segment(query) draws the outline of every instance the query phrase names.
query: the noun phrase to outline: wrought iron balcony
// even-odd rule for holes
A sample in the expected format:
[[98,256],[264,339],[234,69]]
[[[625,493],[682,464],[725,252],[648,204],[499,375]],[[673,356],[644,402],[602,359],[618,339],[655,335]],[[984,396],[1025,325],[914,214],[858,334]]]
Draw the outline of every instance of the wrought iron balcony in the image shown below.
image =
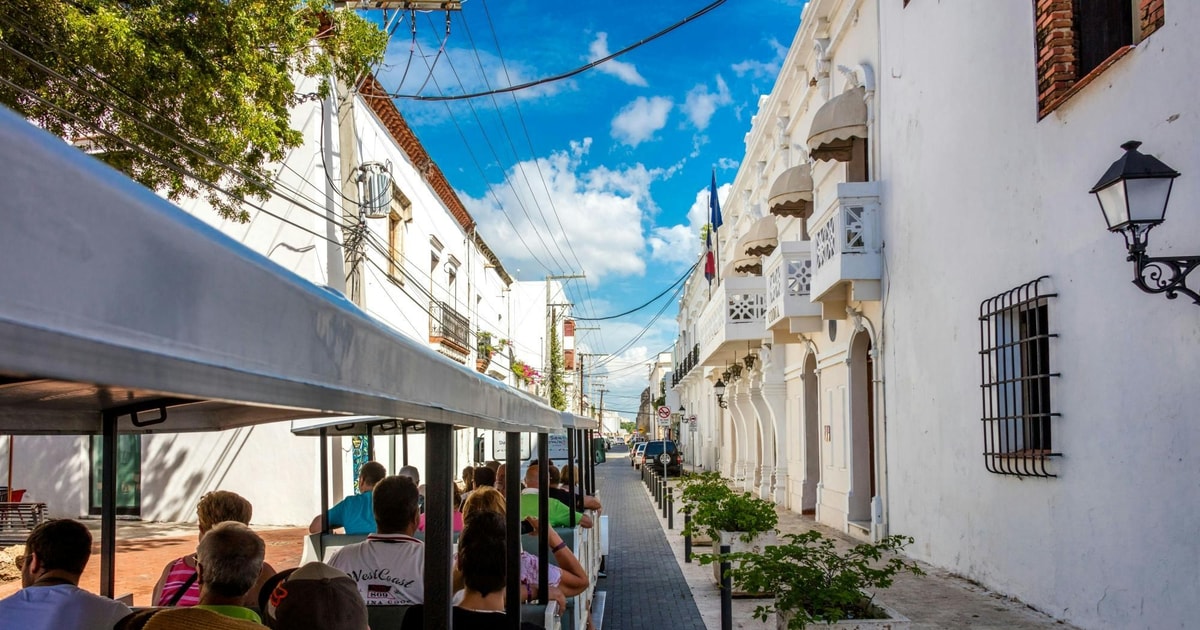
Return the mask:
[[739,360],[746,352],[749,346],[757,346],[765,334],[766,298],[765,283],[761,276],[725,277],[719,285],[714,285],[712,297],[700,315],[699,330],[700,342],[699,365],[716,366]]
[[812,241],[781,241],[778,248],[765,259],[765,272],[767,303],[766,326],[774,332],[795,334],[821,331],[822,324],[820,303],[815,303],[810,300],[813,274]]
[[467,317],[457,312],[449,305],[440,301],[432,301],[430,311],[430,342],[436,344],[439,351],[460,361],[465,362],[470,351],[469,330],[469,321]]
[[823,212],[811,223],[810,232],[813,236],[813,270],[811,292],[813,302],[820,302],[824,308],[822,315],[825,319],[841,319],[845,317],[845,305],[848,300],[879,300],[882,263],[879,221],[880,206],[878,182],[838,183],[837,195]]

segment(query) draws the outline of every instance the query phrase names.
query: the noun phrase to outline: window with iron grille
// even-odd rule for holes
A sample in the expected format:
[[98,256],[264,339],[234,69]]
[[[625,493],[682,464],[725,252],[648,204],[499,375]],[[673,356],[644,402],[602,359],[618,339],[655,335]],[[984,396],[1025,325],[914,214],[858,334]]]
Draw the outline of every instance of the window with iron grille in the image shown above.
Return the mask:
[[1061,415],[1052,409],[1052,379],[1060,375],[1051,371],[1053,340],[1059,336],[1050,329],[1050,303],[1057,293],[1042,293],[1048,285],[1048,276],[1043,277],[983,301],[980,306],[981,377],[985,466],[989,472],[1007,475],[1042,477],[1057,477],[1046,467],[1049,459],[1060,455],[1053,447],[1054,422]]

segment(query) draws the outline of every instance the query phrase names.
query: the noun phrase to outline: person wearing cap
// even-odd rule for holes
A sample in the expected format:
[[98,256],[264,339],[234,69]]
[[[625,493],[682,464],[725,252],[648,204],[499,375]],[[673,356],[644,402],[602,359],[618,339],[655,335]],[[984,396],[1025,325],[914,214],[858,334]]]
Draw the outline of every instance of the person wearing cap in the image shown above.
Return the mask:
[[418,493],[417,486],[411,478],[397,475],[386,477],[375,486],[373,501],[378,532],[369,535],[364,542],[348,545],[335,552],[329,561],[329,565],[346,573],[356,582],[360,594],[368,606],[377,605],[408,605],[422,603],[424,593],[424,542],[413,537],[419,522]]
[[[371,461],[365,463],[360,470],[357,486],[360,494],[348,496],[328,510],[329,530],[342,526],[346,534],[354,535],[369,534],[376,531],[376,525],[372,510],[373,505],[372,494],[374,488],[386,475],[386,469],[378,462]],[[309,533],[321,533],[324,528],[324,515],[318,515],[310,522]]]
[[[451,625],[456,630],[490,630],[507,627],[507,614],[505,610],[506,581],[507,577],[506,532],[504,516],[498,512],[483,510],[468,515],[459,539],[455,565],[456,571],[461,573],[464,584],[462,600],[451,610]],[[401,630],[422,630],[424,626],[424,605],[411,607],[404,618]],[[521,622],[521,630],[533,630],[541,627],[527,622]]]
[[266,625],[275,630],[368,630],[368,616],[366,606],[353,579],[342,571],[320,562],[311,562],[299,568],[283,571],[267,582],[259,597],[260,609]]
[[[525,478],[525,489],[521,492],[520,502],[521,518],[538,517],[539,513],[538,495],[539,483],[539,462],[535,459],[529,466]],[[551,527],[571,527],[571,508],[555,498],[548,498],[548,514]],[[588,515],[576,512],[575,523],[584,528],[591,528],[593,524],[592,519]]]
[[92,537],[86,526],[72,519],[57,519],[36,526],[27,538],[24,555],[18,557],[17,563],[21,573],[22,589],[0,601],[0,627],[24,630],[56,630],[66,628],[81,630],[108,630],[130,613],[129,607],[122,603],[90,593],[79,588],[78,583],[91,555]]

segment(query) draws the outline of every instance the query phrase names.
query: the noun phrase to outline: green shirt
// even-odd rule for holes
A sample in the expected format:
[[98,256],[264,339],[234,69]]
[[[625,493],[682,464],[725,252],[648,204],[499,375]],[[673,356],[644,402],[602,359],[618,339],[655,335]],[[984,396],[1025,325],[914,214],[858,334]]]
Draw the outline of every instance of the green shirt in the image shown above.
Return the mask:
[[252,621],[261,624],[263,619],[254,611],[246,607],[231,605],[198,605],[194,608],[209,610],[227,617]]
[[[570,527],[570,508],[557,499],[549,498],[548,513],[551,527]],[[538,518],[538,495],[536,489],[528,489],[520,496],[520,514],[522,519],[529,517]],[[583,515],[582,513],[576,513],[575,522],[578,526]]]

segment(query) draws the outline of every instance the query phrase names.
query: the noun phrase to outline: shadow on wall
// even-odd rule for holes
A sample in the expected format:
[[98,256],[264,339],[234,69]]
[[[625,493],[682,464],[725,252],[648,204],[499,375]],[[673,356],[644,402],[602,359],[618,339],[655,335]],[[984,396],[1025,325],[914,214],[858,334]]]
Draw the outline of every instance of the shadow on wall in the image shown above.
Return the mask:
[[[78,436],[16,436],[14,446],[13,473],[12,486],[27,489],[24,501],[46,503],[48,516],[56,518],[68,517],[75,518],[87,514],[88,461],[87,438]],[[3,461],[6,470],[8,460],[6,451]]]
[[254,427],[245,427],[217,433],[153,435],[143,439],[142,510],[143,518],[147,520],[175,522],[196,520],[195,506],[206,492],[223,488],[232,468],[246,449],[247,444],[254,432]]

